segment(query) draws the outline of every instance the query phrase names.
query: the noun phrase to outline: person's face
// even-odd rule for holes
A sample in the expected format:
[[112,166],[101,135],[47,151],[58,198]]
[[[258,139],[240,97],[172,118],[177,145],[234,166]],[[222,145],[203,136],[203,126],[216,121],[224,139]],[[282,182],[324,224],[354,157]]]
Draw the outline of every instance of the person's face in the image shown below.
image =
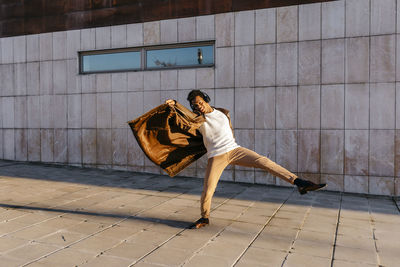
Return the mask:
[[197,111],[203,114],[210,111],[210,105],[206,102],[205,102],[203,98],[199,96],[196,96],[191,102],[195,109],[194,108],[195,113]]

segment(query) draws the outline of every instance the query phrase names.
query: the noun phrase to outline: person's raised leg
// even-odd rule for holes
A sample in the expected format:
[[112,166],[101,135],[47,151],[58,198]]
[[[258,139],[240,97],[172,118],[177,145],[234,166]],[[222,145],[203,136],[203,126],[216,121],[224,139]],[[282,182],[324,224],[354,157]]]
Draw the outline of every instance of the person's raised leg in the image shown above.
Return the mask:
[[229,153],[230,157],[229,158],[230,164],[259,168],[265,170],[278,177],[292,184],[296,185],[300,194],[305,194],[309,191],[313,191],[318,190],[326,186],[326,184],[316,184],[310,181],[298,178],[297,176],[268,158],[264,156],[262,156],[255,152],[246,148],[241,147],[234,150]]

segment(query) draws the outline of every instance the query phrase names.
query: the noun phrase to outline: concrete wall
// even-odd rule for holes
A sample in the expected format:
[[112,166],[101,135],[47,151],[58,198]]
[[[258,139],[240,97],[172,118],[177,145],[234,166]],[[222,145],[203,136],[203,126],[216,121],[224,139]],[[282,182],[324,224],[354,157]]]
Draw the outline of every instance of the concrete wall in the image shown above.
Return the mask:
[[[322,3],[230,13],[98,28],[4,38],[0,39],[1,54],[0,63],[1,96],[0,137],[0,158],[15,160],[47,162],[160,173],[159,169],[144,157],[125,122],[139,116],[169,98],[174,98],[186,105],[186,95],[193,88],[203,89],[211,96],[213,105],[230,109],[238,143],[265,155],[302,176],[317,181],[327,182],[330,190],[389,195],[400,195],[400,87],[397,82],[400,78],[400,52],[400,0],[347,0]],[[78,75],[77,51],[216,39],[216,62],[214,68]],[[281,181],[264,172],[243,167],[228,167],[221,179],[234,181],[283,185]],[[185,170],[182,175],[203,177],[207,160],[203,158]]]

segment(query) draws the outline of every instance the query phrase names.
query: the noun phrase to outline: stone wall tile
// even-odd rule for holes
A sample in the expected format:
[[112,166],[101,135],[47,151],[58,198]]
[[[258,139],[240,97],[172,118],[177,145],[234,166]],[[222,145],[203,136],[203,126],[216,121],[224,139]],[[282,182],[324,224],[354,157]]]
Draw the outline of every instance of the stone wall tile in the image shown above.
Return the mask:
[[371,84],[370,87],[370,129],[395,129],[395,83],[379,83],[377,84]]
[[233,46],[234,44],[234,35],[235,31],[234,24],[235,23],[234,18],[235,18],[234,13],[223,13],[221,14],[216,14],[215,17],[215,26],[216,36],[217,36],[215,45],[216,47]]
[[337,38],[344,37],[345,23],[345,1],[341,0],[342,1],[335,1],[324,3],[322,3],[322,39]]
[[147,22],[143,24],[143,31],[144,41],[144,45],[150,45],[159,44],[160,42],[160,23],[159,21],[155,21],[153,22]]
[[178,84],[178,71],[176,70],[162,70],[160,74],[161,90],[166,90],[177,89],[178,87],[177,82]]
[[182,42],[195,41],[196,37],[196,21],[194,17],[190,17],[188,18],[184,18],[178,19],[178,42]]
[[27,100],[26,96],[22,96],[18,97],[15,97],[14,106],[14,127],[17,128],[27,128]]
[[144,113],[143,106],[144,108],[144,102],[143,104],[144,99],[143,92],[132,92],[127,94],[127,101],[128,105],[127,112],[128,112],[127,116],[128,120],[132,120],[140,116]]
[[7,160],[15,160],[15,130],[13,129],[3,129],[3,158]]
[[394,130],[370,130],[370,141],[369,164],[369,174],[373,176],[394,176],[394,161],[395,141]]
[[32,63],[27,63],[26,68],[26,74],[27,72],[26,79],[26,90],[28,95],[39,95],[40,91],[39,86],[40,82],[39,73],[39,63],[37,62],[30,62]]
[[96,48],[96,29],[94,28],[91,28],[87,29],[82,29],[81,32],[81,50],[83,51],[88,50],[92,50]]
[[65,129],[54,129],[54,162],[57,163],[62,163],[64,164],[68,162],[68,131]]
[[66,58],[69,59],[76,59],[78,56],[78,51],[82,50],[81,49],[81,30],[71,30],[66,32],[67,33],[66,42]]
[[343,129],[345,120],[344,119],[345,98],[344,97],[345,92],[344,89],[344,85],[325,85],[321,86],[321,127],[324,129]]
[[287,7],[281,7],[277,8],[277,42],[286,42],[297,41],[298,39],[298,6],[291,6]]
[[81,93],[81,79],[80,79],[77,61],[75,59],[71,59],[66,61],[67,66],[66,67],[66,79],[67,89],[67,93],[71,94],[72,93]]
[[52,35],[53,40],[52,41],[53,48],[52,51],[53,52],[52,59],[55,60],[65,59],[67,58],[66,55],[67,49],[66,51],[67,40],[67,36],[66,31],[62,31],[58,32],[53,32]]
[[345,79],[346,83],[357,83],[368,82],[369,80],[369,37],[358,37],[356,38],[352,38],[346,39],[346,64],[345,68],[346,70],[345,75]]
[[96,111],[97,117],[97,128],[111,128],[111,116],[112,103],[111,105],[112,99],[111,94],[107,93],[100,93],[102,94],[97,94],[96,99],[96,107],[97,113]]
[[382,34],[389,34],[395,32],[396,22],[396,0],[371,0],[371,35]]
[[[201,69],[196,69],[196,88],[200,89],[213,88],[215,87],[214,70],[213,68],[199,68]],[[176,86],[175,82],[177,81],[174,79],[173,78],[174,84],[174,86]]]
[[54,61],[53,64],[53,90],[54,94],[66,94],[67,92],[67,63],[64,59],[59,61]]
[[319,173],[320,171],[320,130],[299,130],[298,133],[298,172]]
[[100,91],[101,93],[106,92],[111,92],[112,88],[112,84],[111,73],[105,73],[103,74],[96,74],[96,87],[95,85],[96,90],[99,94]]
[[256,44],[273,43],[277,42],[276,41],[276,12],[277,14],[276,8],[270,8],[266,9],[262,9],[256,10],[255,28],[255,40]]
[[13,55],[14,53],[14,45],[13,43],[14,37],[6,37],[0,39],[1,56],[0,57],[1,61],[0,62],[3,64],[9,64],[14,63]]
[[113,92],[126,92],[128,87],[127,73],[112,73],[111,76],[111,88]]
[[297,87],[277,87],[276,90],[276,129],[297,129]]
[[368,129],[369,125],[369,84],[347,84],[345,90],[345,127],[352,129]]
[[320,129],[320,108],[321,110],[320,103],[320,85],[314,85],[312,86],[299,86],[298,91],[298,128],[307,129]]
[[268,44],[266,45],[256,45],[255,48],[255,86],[271,86],[275,85],[276,69],[276,44]]
[[361,36],[365,36],[369,35],[370,23],[370,0],[346,0],[346,36],[349,37]]
[[306,41],[304,42],[299,42],[299,63],[298,69],[299,75],[298,79],[299,85],[309,85],[320,84],[321,76],[321,41]]
[[26,63],[23,63],[19,64],[14,64],[14,87],[15,95],[26,95],[27,93],[27,65]]
[[38,96],[27,96],[27,120],[28,128],[40,128],[41,126],[41,116],[40,118],[41,112],[40,97]]
[[215,16],[213,15],[208,15],[206,16],[202,16],[196,17],[196,39],[199,40],[214,40],[215,38],[215,20],[214,22]]
[[235,99],[234,94],[234,89],[217,89],[219,90],[215,90],[215,106],[217,107],[221,107],[226,109],[229,110],[229,113],[233,127],[234,127],[234,120],[235,116],[234,109]]
[[275,153],[276,147],[276,135],[275,130],[255,130],[255,150],[253,150],[261,155],[266,157],[273,161],[275,161],[276,157]]
[[308,40],[316,40],[321,38],[321,3],[314,3],[316,4],[302,5],[299,6],[299,41]]
[[254,183],[255,177],[254,171],[240,170],[235,170],[235,182],[248,183]]
[[242,46],[235,48],[235,87],[250,87],[254,86],[254,46]]
[[14,66],[13,64],[9,64],[1,65],[0,63],[0,79],[2,82],[2,87],[0,93],[0,95],[5,96],[11,96],[15,95],[14,88]]
[[38,129],[28,129],[28,160],[33,162],[38,161],[40,161],[41,155],[41,139],[40,130]]
[[96,146],[97,144],[96,139],[97,141],[96,134],[96,129],[82,129],[82,160],[83,164],[95,164],[97,163],[96,156]]
[[107,49],[111,48],[111,27],[109,26],[105,26],[107,27],[101,27],[95,28],[95,48],[98,49]]
[[298,52],[298,43],[283,43],[277,45],[277,68],[276,72],[277,72],[276,84],[280,86],[291,85],[297,85],[297,76],[298,72],[297,68]]
[[394,174],[396,177],[400,177],[400,131],[398,130],[396,130],[395,133],[395,140],[394,157]]
[[175,19],[171,19],[169,20],[162,20],[160,23],[160,31],[161,37],[160,35],[161,41],[161,43],[177,43],[178,39],[178,29],[177,20]]
[[41,151],[41,161],[44,162],[53,162],[54,160],[54,130],[52,129],[42,129],[41,132],[41,141],[40,145]]
[[28,62],[34,61],[38,61],[40,57],[39,35],[35,34],[37,35],[27,35],[26,38],[27,47],[26,48],[26,57]]
[[161,100],[161,96],[160,91],[151,91],[147,92],[144,92],[143,108],[143,112],[147,112],[161,104],[162,104]]
[[293,130],[276,130],[276,163],[289,170],[292,172],[297,172],[297,146],[298,142],[297,141],[298,137],[297,135],[297,131]]
[[2,116],[2,127],[5,128],[14,128],[15,126],[15,97],[3,97],[2,100],[1,104]]
[[78,76],[78,80],[80,78],[81,87],[82,93],[91,93],[96,92],[97,89],[96,86],[97,75],[93,75],[83,75],[79,77]]
[[128,105],[127,98],[127,93],[113,93],[112,96],[112,128],[121,128],[126,129],[128,125],[126,123],[128,119],[127,114],[127,109]]
[[27,140],[28,138],[26,129],[16,129],[15,132],[15,160],[20,161],[26,161],[27,159]]
[[345,135],[345,160],[344,158],[345,166],[345,174],[354,175],[368,175],[368,168],[369,138],[369,134],[368,130],[346,130]]
[[127,91],[143,91],[144,89],[144,73],[142,72],[130,72],[128,73],[127,74]]
[[235,128],[254,128],[254,88],[236,88],[235,91]]
[[368,193],[368,177],[366,176],[351,176],[345,175],[344,180],[344,190],[345,192],[358,193]]
[[135,24],[128,24],[127,27],[127,46],[139,46],[143,45],[143,25],[142,23],[139,23]]
[[97,122],[96,94],[82,94],[82,127],[85,128],[96,128]]
[[178,89],[194,89],[196,86],[196,70],[192,69],[180,69],[182,70],[178,70]]
[[255,40],[255,34],[254,36],[255,28],[255,14],[254,10],[249,10],[251,11],[246,11],[236,12],[234,16],[235,16],[235,44],[236,46],[243,45],[253,45]]
[[52,33],[42,33],[40,34],[39,35],[39,59],[42,61],[48,60],[52,60],[53,52],[53,42]]
[[44,96],[40,96],[40,108],[41,128],[54,128],[54,101],[53,96],[49,95],[42,95]]
[[376,195],[379,195],[394,196],[395,190],[395,184],[394,186],[395,179],[392,177],[378,177],[370,176],[369,179],[369,191],[368,193]]
[[68,163],[71,164],[82,164],[82,130],[80,129],[69,129],[68,132]]
[[275,123],[275,118],[276,96],[275,98],[276,92],[276,87],[264,87],[262,88],[255,88],[255,128],[262,129],[275,129],[276,124]]
[[42,61],[44,62],[40,62],[40,67],[39,65],[40,71],[40,79],[39,83],[40,87],[40,94],[42,95],[46,95],[53,94],[53,62],[51,61]]
[[345,49],[345,43],[344,39],[330,39],[328,40],[322,40],[322,49],[321,72],[321,84],[339,83],[344,83],[345,57],[344,53]]
[[118,25],[116,26],[111,26],[111,47],[114,48],[123,48],[127,46],[127,25]]
[[127,129],[113,129],[112,132],[112,156],[113,154],[112,161],[113,165],[124,166],[128,165],[127,164]]
[[21,63],[26,62],[26,53],[27,49],[26,36],[18,36],[13,38],[13,53],[14,51],[13,59],[14,63]]
[[322,130],[321,133],[321,173],[328,174],[344,174],[344,130]]
[[97,164],[101,164],[110,165],[112,162],[112,142],[111,129],[97,129],[96,144],[96,162]]
[[344,176],[342,175],[323,174],[322,174],[321,177],[321,181],[322,183],[326,183],[327,185],[328,190],[335,191],[344,191]]
[[82,97],[79,93],[75,95],[68,95],[68,128],[81,128],[82,126]]
[[217,48],[216,51],[216,61],[215,63],[216,67],[215,71],[216,79],[216,86],[217,88],[228,87],[233,87],[235,78],[234,71],[235,70],[234,65],[234,48]]
[[372,36],[370,39],[371,44],[370,78],[370,82],[390,82],[395,81],[396,77],[396,62],[395,51],[396,47],[395,45],[396,39],[395,35],[385,35],[383,36]]
[[150,71],[148,72],[144,72],[144,90],[160,90],[161,84],[161,76],[160,71]]
[[55,95],[53,99],[54,101],[54,119],[55,117],[54,123],[54,127],[57,128],[67,128],[68,105],[67,102],[68,99],[66,95]]

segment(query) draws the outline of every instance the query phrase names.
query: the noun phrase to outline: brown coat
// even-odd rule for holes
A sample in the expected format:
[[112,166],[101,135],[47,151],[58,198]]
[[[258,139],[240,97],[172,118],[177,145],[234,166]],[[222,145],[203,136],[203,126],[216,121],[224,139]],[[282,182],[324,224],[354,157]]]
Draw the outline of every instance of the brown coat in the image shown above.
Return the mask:
[[[128,122],[137,141],[143,151],[152,162],[159,166],[167,172],[170,177],[174,176],[202,156],[207,152],[203,142],[202,136],[198,129],[205,120],[204,116],[198,115],[192,112],[182,105],[177,102],[172,108],[167,104],[161,105],[151,110],[138,118]],[[226,114],[229,120],[229,113],[226,109],[216,108]]]

